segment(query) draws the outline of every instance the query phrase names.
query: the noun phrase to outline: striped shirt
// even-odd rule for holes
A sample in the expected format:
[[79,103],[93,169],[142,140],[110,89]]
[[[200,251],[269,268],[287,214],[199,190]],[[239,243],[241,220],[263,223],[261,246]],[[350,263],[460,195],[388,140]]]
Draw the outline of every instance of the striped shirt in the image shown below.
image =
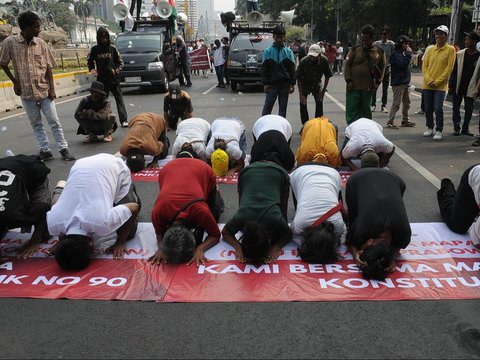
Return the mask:
[[35,36],[29,45],[20,33],[7,37],[3,42],[0,53],[0,66],[7,66],[12,61],[16,79],[19,83],[22,91],[21,97],[26,100],[39,100],[47,97],[50,84],[46,76],[46,72],[48,68],[52,68],[56,66],[55,60],[52,52],[45,41]]

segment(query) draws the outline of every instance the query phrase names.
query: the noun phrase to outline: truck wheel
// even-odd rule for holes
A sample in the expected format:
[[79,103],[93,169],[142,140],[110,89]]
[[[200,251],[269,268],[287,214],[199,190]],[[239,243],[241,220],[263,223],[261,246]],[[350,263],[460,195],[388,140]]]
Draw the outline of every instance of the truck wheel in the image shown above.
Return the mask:
[[157,88],[159,92],[164,93],[168,92],[169,88],[169,83],[168,79],[167,74],[164,74],[164,78],[162,84],[157,87],[159,88]]

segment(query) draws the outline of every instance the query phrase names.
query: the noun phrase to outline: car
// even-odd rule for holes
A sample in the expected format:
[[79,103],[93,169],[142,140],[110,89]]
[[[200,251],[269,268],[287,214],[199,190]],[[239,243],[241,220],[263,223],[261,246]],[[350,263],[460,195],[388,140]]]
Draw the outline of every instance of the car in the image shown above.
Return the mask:
[[263,24],[258,27],[252,27],[241,21],[235,21],[228,27],[230,34],[230,44],[227,61],[227,70],[230,81],[232,91],[237,90],[238,85],[251,84],[262,84],[262,77],[261,70],[263,51],[273,43],[273,37],[272,33],[273,27],[271,24],[267,25]]
[[167,92],[169,88],[169,83],[161,57],[163,45],[166,40],[166,32],[161,29],[154,31],[138,31],[122,33],[117,36],[115,40],[115,45],[122,57],[124,62],[124,67],[118,75],[121,87],[148,87],[157,89],[162,92]]

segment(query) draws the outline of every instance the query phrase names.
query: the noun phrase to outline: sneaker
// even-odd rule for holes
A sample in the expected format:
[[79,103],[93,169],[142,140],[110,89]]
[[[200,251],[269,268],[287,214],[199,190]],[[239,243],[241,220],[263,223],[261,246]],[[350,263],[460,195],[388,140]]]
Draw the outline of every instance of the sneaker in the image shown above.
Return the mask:
[[437,131],[434,136],[433,139],[433,140],[438,141],[443,139],[443,135],[441,131]]
[[475,147],[480,146],[480,138],[478,139],[473,143],[471,143],[473,144],[471,145]]
[[371,106],[371,111],[374,112],[376,110],[376,106],[374,105]]
[[191,87],[192,85],[192,83],[190,82],[186,84],[186,87]]
[[429,137],[433,135],[433,129],[429,128],[427,128],[423,134],[424,137]]
[[39,156],[41,160],[41,161],[45,161],[53,159],[54,157],[51,151],[49,150],[43,151],[43,150],[39,152]]
[[461,134],[468,136],[472,136],[472,137],[475,135],[468,130],[463,130],[462,129]]
[[454,130],[452,134],[454,136],[460,136],[461,134],[460,130]]
[[398,129],[400,128],[392,123],[387,123],[387,128],[394,129]]
[[66,181],[65,180],[62,180],[58,181],[55,187],[56,188],[64,188],[66,184]]
[[416,125],[417,124],[413,122],[406,120],[408,121],[402,121],[401,126],[404,127],[415,127]]
[[130,127],[129,126],[129,125],[128,121],[124,121],[121,123],[121,127],[126,128]]
[[445,188],[446,187],[451,185],[452,186],[453,186],[453,182],[448,178],[445,178],[441,180],[441,189]]
[[67,148],[60,150],[60,152],[61,155],[63,160],[70,161],[76,160],[76,158],[69,152],[68,148]]
[[385,106],[382,106],[381,108],[381,112],[384,113],[388,113],[388,111]]

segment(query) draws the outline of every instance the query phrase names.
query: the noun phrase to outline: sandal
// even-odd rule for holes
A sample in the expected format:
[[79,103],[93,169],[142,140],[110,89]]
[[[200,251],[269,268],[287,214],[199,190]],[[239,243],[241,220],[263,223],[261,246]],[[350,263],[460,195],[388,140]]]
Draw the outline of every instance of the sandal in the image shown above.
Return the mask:
[[401,125],[403,127],[415,127],[416,125],[416,123],[408,121],[404,121],[406,122],[402,122]]
[[103,139],[103,142],[111,142],[113,139],[111,134],[107,135],[105,135]]
[[387,123],[387,128],[394,129],[398,129],[400,128],[392,123]]
[[84,138],[83,143],[90,143],[94,142],[98,140],[98,137],[95,135],[87,135],[85,139]]

